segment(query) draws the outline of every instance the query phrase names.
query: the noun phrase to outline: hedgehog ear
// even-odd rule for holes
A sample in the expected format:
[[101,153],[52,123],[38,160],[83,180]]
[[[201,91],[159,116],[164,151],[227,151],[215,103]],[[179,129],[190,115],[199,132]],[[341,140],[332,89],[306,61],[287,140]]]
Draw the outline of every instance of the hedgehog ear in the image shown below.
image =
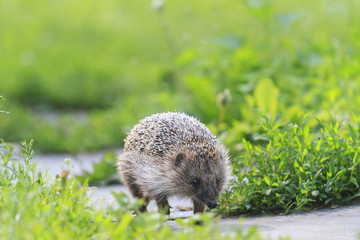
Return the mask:
[[186,157],[184,153],[181,153],[177,154],[175,161],[175,165],[176,167],[180,167],[182,163],[185,158]]

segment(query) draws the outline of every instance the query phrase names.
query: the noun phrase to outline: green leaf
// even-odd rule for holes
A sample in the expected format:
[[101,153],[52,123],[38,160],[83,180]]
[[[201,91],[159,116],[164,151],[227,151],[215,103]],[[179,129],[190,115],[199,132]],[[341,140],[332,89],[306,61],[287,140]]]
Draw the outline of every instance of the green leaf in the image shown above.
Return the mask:
[[326,205],[332,201],[333,201],[333,198],[329,198],[325,201],[325,205]]
[[271,182],[268,176],[266,176],[265,175],[264,180],[267,184],[269,186],[271,186]]
[[329,172],[332,174],[334,174],[335,170],[335,161],[337,161],[333,158],[331,158],[330,161],[329,168]]
[[360,197],[360,192],[356,193],[354,196],[353,194],[353,198]]
[[332,187],[333,181],[334,183],[335,178],[331,178],[333,179],[328,180],[326,184],[325,192],[328,193],[329,193]]
[[319,138],[316,144],[316,151],[318,151],[319,152],[321,147],[322,141],[321,137],[320,140]]
[[248,142],[244,137],[242,141],[242,142],[244,146],[247,151],[247,152],[251,153],[252,151],[252,146],[250,142]]
[[283,115],[281,111],[280,113],[277,114],[275,118],[274,123],[276,123],[281,119]]
[[322,198],[326,199],[327,197],[327,195],[323,193],[321,193],[318,195]]
[[306,114],[303,118],[302,122],[301,123],[302,125],[307,124],[307,123],[309,119],[309,117],[311,113],[310,112]]
[[344,169],[340,171],[335,175],[335,179],[339,178],[343,175],[349,170],[346,169]]
[[357,134],[355,130],[351,125],[352,124],[348,124],[349,130],[350,130],[350,134],[354,142],[355,142],[359,139],[358,138]]
[[262,112],[275,114],[277,112],[278,108],[278,103],[279,89],[275,86],[270,78],[266,78],[261,80],[260,80],[256,86],[254,93],[255,100],[258,108],[264,111]]
[[301,193],[303,194],[307,194],[307,190],[305,189],[300,189]]
[[303,131],[303,138],[305,142],[306,142],[309,132],[309,126],[310,125],[306,124]]
[[314,176],[313,180],[317,180],[315,179],[319,176],[323,169],[322,168],[318,170]]
[[356,160],[357,160],[358,152],[356,152],[353,159],[353,167],[355,167],[357,165]]
[[301,167],[297,160],[296,161],[295,159],[294,164],[295,169],[299,170],[300,172],[304,172],[303,168]]

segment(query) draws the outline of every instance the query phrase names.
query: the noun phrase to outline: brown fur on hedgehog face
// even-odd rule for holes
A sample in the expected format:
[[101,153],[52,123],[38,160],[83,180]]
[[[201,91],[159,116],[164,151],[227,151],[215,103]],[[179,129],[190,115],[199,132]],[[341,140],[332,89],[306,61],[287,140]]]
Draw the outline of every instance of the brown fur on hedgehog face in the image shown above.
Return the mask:
[[226,184],[228,172],[227,165],[227,157],[225,152],[216,152],[211,154],[207,154],[203,152],[198,153],[191,151],[181,151],[174,157],[173,164],[173,169],[175,173],[173,178],[178,184],[179,192],[206,205],[210,208],[215,208],[217,204],[217,200],[220,192]]

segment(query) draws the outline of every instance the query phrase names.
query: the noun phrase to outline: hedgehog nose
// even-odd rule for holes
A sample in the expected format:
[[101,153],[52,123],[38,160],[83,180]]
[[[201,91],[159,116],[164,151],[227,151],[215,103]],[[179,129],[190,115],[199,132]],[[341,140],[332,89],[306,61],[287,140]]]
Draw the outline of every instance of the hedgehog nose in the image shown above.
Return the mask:
[[217,206],[217,202],[215,201],[209,201],[207,204],[208,207],[211,208],[211,209],[216,207]]

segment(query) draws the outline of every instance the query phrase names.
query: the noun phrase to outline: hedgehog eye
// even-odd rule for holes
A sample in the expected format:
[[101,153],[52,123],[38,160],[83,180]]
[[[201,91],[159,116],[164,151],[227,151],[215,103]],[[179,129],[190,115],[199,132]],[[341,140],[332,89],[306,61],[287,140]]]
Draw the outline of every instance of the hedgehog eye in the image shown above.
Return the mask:
[[198,187],[200,184],[200,180],[198,178],[194,178],[192,181],[192,185],[195,187]]

